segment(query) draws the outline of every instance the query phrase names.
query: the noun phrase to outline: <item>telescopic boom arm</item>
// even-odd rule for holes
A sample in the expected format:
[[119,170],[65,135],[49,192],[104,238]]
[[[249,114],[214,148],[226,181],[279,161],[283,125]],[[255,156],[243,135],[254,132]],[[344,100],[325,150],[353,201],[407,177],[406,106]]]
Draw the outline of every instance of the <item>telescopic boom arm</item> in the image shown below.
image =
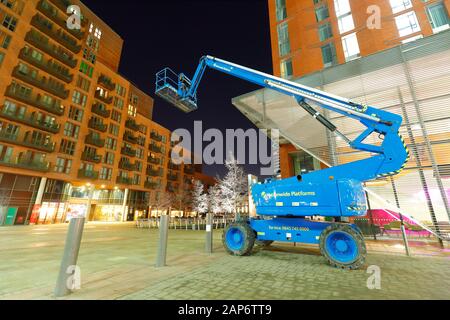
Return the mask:
[[[401,117],[389,112],[353,102],[348,99],[297,83],[229,62],[210,56],[203,56],[191,81],[185,74],[176,75],[173,71],[167,68],[157,74],[156,94],[185,112],[190,112],[197,109],[197,93],[198,87],[207,68],[213,69],[255,84],[293,97],[302,108],[328,129],[346,141],[352,148],[374,154],[372,157],[323,170],[329,175],[337,179],[342,178],[353,178],[360,181],[367,181],[383,176],[395,175],[402,170],[409,158],[409,153],[399,132],[402,121]],[[340,132],[337,127],[310,105],[309,102],[313,102],[326,109],[359,121],[368,128],[352,141]],[[364,143],[365,139],[374,133],[378,134],[384,141],[379,145]]]

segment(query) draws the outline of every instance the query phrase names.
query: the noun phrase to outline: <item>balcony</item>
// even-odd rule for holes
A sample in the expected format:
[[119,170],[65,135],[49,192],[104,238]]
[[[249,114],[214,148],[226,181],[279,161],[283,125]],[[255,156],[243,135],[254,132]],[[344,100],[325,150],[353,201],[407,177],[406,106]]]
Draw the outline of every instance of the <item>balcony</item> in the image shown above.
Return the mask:
[[167,179],[171,181],[177,181],[179,180],[179,176],[176,174],[169,174],[171,173],[167,174]]
[[97,180],[99,176],[99,172],[97,171],[92,171],[84,169],[80,169],[78,172],[78,178],[83,179]]
[[136,150],[133,149],[128,147],[125,147],[121,148],[121,154],[124,155],[132,157],[135,157],[136,155]]
[[97,90],[95,93],[95,98],[101,101],[106,104],[111,104],[113,102],[113,98],[112,96],[110,97],[106,97],[101,95],[100,90]]
[[102,132],[106,132],[107,130],[107,125],[102,123],[100,123],[91,118],[88,123],[88,127],[95,130]]
[[123,138],[124,140],[133,144],[137,144],[138,142],[138,138],[131,133],[132,132],[126,131],[125,132],[123,136]]
[[106,107],[102,104],[96,103],[92,105],[91,110],[94,113],[100,116],[105,118],[109,118],[111,114],[111,111],[106,109]]
[[146,173],[148,176],[157,177],[162,177],[163,175],[163,171],[161,169],[157,170],[154,169],[150,167],[148,167],[146,171]]
[[138,125],[134,119],[127,119],[125,123],[125,126],[130,129],[134,131],[138,131],[140,130],[140,126]]
[[62,68],[56,64],[51,60],[46,61],[48,62],[41,61],[34,59],[31,55],[31,50],[27,50],[27,48],[22,48],[19,54],[19,58],[42,70],[59,79],[67,83],[71,83],[73,81],[73,77],[66,68]]
[[156,141],[161,142],[163,140],[163,136],[159,134],[156,132],[151,132],[151,139],[155,140]]
[[46,24],[47,19],[40,15],[41,14],[36,14],[31,20],[31,25],[51,38],[71,51],[75,54],[80,53],[81,49],[81,45],[78,45],[76,40],[62,29],[55,31]]
[[0,159],[0,165],[10,167],[24,169],[41,172],[48,172],[50,168],[50,163],[45,161],[39,161],[28,159],[20,159],[20,157],[18,157],[18,158],[15,162],[13,161],[1,161]]
[[162,163],[161,164],[161,159],[157,158],[152,158],[154,157],[149,156],[147,159],[148,162],[156,165],[161,165]]
[[60,129],[60,125],[56,123],[51,123],[40,120],[35,119],[33,116],[26,117],[22,117],[18,115],[14,115],[7,113],[3,110],[0,112],[0,116],[4,118],[9,120],[27,125],[44,131],[56,134],[57,133],[59,133]]
[[27,95],[16,89],[14,85],[8,86],[5,94],[6,96],[27,104],[34,106],[38,108],[56,115],[60,116],[64,114],[64,109],[60,104],[59,106],[59,101],[55,101],[52,105],[44,104],[46,103],[41,102],[41,95],[38,94],[34,99],[31,95]]
[[81,158],[81,160],[98,164],[101,162],[102,158],[102,156],[100,155],[94,154],[96,153],[83,152]]
[[151,143],[149,146],[149,150],[150,150],[156,153],[163,154],[163,152],[162,147],[160,147],[155,144]]
[[67,28],[67,18],[63,18],[58,15],[58,13],[54,12],[53,12],[51,7],[46,0],[41,0],[38,4],[37,9],[48,18],[58,24],[58,25],[66,30],[75,37],[80,40],[84,37],[84,33],[80,30],[71,30]]
[[104,139],[96,138],[92,135],[90,134],[88,135],[87,135],[85,139],[85,143],[91,145],[102,148],[105,144],[105,140]]
[[35,140],[31,138],[26,138],[22,143],[22,145],[38,150],[51,153],[55,151],[55,143],[54,143],[50,141],[45,141]]
[[71,68],[75,68],[77,64],[77,60],[69,56],[60,50],[59,51],[57,46],[49,44],[48,41],[33,30],[31,30],[26,34],[25,41],[26,41],[34,46],[39,49],[50,55],[61,62],[65,64]]
[[161,184],[155,182],[147,181],[144,183],[144,187],[148,189],[155,190],[157,190],[161,188]]
[[124,177],[118,176],[116,180],[116,183],[126,185],[133,185],[133,179],[128,177]]
[[0,132],[0,141],[3,141],[7,143],[24,146],[27,147],[41,151],[50,153],[54,151],[55,149],[55,143],[35,140],[27,138],[26,137],[23,141],[19,141],[17,135],[13,135],[13,134],[1,131]]
[[102,85],[104,87],[110,91],[116,90],[115,89],[116,85],[112,81],[111,79],[106,76],[102,74],[101,74],[99,78],[98,79],[98,84]]
[[136,165],[129,162],[124,161],[120,161],[119,164],[119,168],[127,171],[135,171],[136,169]]
[[50,85],[48,78],[44,77],[40,77],[40,79],[35,78],[28,74],[21,72],[19,66],[16,66],[13,70],[12,75],[16,78],[25,82],[31,85],[39,88],[45,91],[62,99],[67,99],[69,95],[69,90],[65,90],[64,86],[61,84],[59,87]]

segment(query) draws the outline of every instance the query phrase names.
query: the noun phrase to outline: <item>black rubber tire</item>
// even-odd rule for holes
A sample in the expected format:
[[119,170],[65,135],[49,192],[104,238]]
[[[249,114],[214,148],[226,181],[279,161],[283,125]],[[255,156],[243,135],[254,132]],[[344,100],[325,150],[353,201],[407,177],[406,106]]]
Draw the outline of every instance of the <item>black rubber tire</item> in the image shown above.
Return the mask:
[[[365,263],[367,252],[365,243],[363,235],[359,232],[354,229],[348,224],[340,224],[336,223],[332,224],[323,231],[320,237],[320,249],[321,253],[325,258],[331,266],[342,269],[353,270],[360,269]],[[355,260],[345,264],[339,262],[330,257],[325,247],[327,236],[336,231],[343,232],[351,236],[355,241],[357,245],[359,254]]]
[[[243,256],[250,255],[253,249],[255,242],[256,237],[255,233],[247,223],[243,222],[236,222],[227,226],[224,231],[222,235],[222,239],[223,245],[227,252],[232,255],[237,256]],[[228,247],[226,243],[226,233],[232,228],[239,228],[244,235],[244,243],[243,247],[239,250],[234,250]]]
[[274,241],[270,240],[256,240],[256,245],[264,247],[267,247],[271,245]]

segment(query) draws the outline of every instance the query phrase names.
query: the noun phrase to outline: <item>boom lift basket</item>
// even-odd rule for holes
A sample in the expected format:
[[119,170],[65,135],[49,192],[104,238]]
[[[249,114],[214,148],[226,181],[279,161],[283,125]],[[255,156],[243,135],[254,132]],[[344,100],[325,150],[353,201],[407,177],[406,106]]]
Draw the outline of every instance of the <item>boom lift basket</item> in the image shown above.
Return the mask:
[[[187,114],[188,113],[197,110],[197,98],[195,94],[193,97],[186,97],[180,96],[180,92],[186,93],[189,89],[186,85],[186,78],[178,75],[173,71],[169,68],[166,68],[156,74],[156,89],[155,93],[157,95]],[[185,81],[180,81],[181,78]]]

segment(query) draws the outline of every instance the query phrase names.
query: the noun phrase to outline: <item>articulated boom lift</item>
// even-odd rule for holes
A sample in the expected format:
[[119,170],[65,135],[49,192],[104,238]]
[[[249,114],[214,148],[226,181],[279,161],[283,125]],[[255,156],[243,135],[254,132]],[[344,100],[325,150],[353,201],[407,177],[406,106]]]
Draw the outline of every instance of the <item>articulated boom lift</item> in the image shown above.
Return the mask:
[[[409,153],[399,133],[402,120],[400,116],[368,106],[355,103],[347,99],[216,58],[205,55],[201,60],[192,81],[182,73],[178,75],[167,68],[157,74],[156,87],[156,94],[185,112],[197,110],[197,89],[206,69],[210,68],[293,97],[301,107],[329,130],[344,139],[352,148],[370,153],[373,157],[281,180],[270,180],[252,185],[252,196],[256,206],[257,218],[252,218],[248,221],[234,223],[227,227],[223,235],[224,245],[228,252],[235,255],[246,255],[250,253],[256,241],[263,245],[269,245],[274,241],[294,242],[314,244],[319,244],[322,253],[331,265],[347,269],[356,269],[364,264],[366,253],[364,239],[359,229],[353,224],[341,223],[342,217],[364,216],[368,209],[363,183],[380,177],[394,175],[402,170],[409,158]],[[313,102],[324,108],[359,121],[368,128],[352,142],[344,135],[327,119],[309,104]],[[364,143],[366,139],[375,132],[382,140],[381,145]],[[308,218],[314,216],[334,217],[336,222],[324,222],[314,221]]]

